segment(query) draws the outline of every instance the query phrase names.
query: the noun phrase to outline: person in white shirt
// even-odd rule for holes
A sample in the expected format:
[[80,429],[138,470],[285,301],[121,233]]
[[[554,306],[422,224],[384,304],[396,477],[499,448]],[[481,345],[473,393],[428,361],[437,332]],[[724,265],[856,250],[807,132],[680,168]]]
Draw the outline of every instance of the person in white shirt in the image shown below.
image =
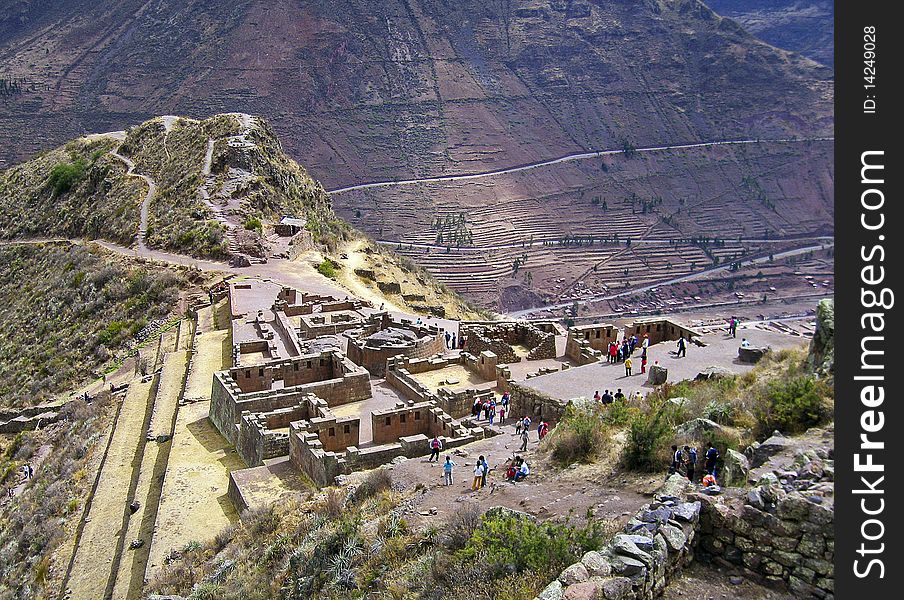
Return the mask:
[[472,485],[472,490],[474,491],[479,490],[481,486],[484,473],[484,467],[482,462],[478,461],[474,469],[474,479]]
[[520,481],[526,478],[530,474],[530,470],[526,461],[523,461],[517,473],[515,474],[514,481]]

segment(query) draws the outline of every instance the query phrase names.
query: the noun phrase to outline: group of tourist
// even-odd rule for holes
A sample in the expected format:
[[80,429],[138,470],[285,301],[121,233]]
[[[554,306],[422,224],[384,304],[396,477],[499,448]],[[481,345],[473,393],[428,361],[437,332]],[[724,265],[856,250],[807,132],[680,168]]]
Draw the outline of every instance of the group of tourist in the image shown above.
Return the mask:
[[728,321],[729,329],[729,335],[734,338],[736,338],[737,328],[740,323],[740,321],[736,316],[732,316]]
[[[20,484],[34,477],[34,469],[30,464],[26,464],[22,466],[17,470],[22,473],[22,478]],[[9,498],[13,498],[15,495],[15,486],[11,487],[6,487],[6,494]]]
[[504,424],[506,414],[509,410],[510,400],[510,395],[506,390],[503,394],[498,404],[494,396],[483,400],[477,398],[472,406],[471,416],[479,420],[482,413],[484,418],[490,425],[494,425],[497,414],[499,418],[498,424]]
[[[696,468],[698,461],[698,454],[697,449],[686,445],[681,448],[677,445],[672,445],[672,458],[668,474],[683,473],[691,482],[695,482]],[[707,449],[704,458],[704,473],[703,482],[705,486],[716,484],[716,462],[721,455],[711,442],[707,444]]]
[[636,335],[623,338],[621,342],[615,341],[610,342],[607,348],[607,362],[616,364],[624,362],[625,376],[629,377],[633,374],[634,364],[634,355],[636,350],[640,347],[640,373],[645,375],[648,362],[648,350],[650,343],[648,335],[645,333],[640,341]]

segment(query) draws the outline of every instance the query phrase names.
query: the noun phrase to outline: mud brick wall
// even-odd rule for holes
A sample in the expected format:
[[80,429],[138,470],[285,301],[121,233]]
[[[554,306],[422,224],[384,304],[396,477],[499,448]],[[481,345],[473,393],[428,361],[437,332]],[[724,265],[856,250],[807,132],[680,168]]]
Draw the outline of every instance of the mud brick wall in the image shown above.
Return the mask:
[[799,492],[794,492],[779,500],[772,511],[766,512],[748,504],[740,505],[720,502],[708,496],[698,495],[703,507],[701,520],[699,558],[714,561],[724,567],[741,570],[746,577],[790,592],[797,598],[830,598],[834,593],[834,511],[832,506],[813,502]]

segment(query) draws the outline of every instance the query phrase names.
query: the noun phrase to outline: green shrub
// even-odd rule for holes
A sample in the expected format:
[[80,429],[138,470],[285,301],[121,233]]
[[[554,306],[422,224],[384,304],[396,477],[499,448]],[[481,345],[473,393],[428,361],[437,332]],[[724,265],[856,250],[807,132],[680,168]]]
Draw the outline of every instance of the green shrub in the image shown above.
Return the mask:
[[456,553],[458,558],[467,561],[482,560],[498,573],[514,570],[519,573],[530,572],[550,579],[556,576],[562,569],[581,557],[585,552],[601,547],[605,540],[606,529],[599,521],[592,521],[581,527],[547,522],[540,523],[505,511],[490,515],[486,513],[465,548]]
[[318,265],[317,270],[320,274],[331,279],[335,279],[337,274],[337,264],[327,258]]
[[565,414],[548,439],[547,444],[551,451],[552,458],[560,464],[570,464],[576,462],[591,462],[607,444],[609,440],[609,433],[605,423],[603,413],[598,409],[577,408],[572,405],[567,408]]
[[769,384],[766,392],[768,401],[760,410],[758,417],[760,435],[767,435],[776,429],[786,433],[799,433],[824,421],[831,413],[824,398],[826,394],[822,383],[817,381],[810,375],[801,375],[788,379],[775,380]]
[[54,197],[60,196],[68,192],[77,184],[85,178],[86,168],[86,162],[82,159],[78,159],[70,163],[60,163],[53,167],[47,181],[48,186],[52,188]]
[[674,415],[670,414],[674,409],[672,404],[659,400],[657,406],[651,406],[650,412],[638,412],[631,421],[626,445],[622,457],[623,466],[631,470],[650,471],[661,469],[667,460],[669,442],[673,432],[672,421]]
[[244,227],[246,230],[257,231],[261,234],[263,229],[262,223],[260,219],[256,217],[249,217],[244,223]]
[[706,406],[702,413],[702,417],[721,424],[732,424],[735,412],[735,407],[728,401],[723,401],[711,400]]

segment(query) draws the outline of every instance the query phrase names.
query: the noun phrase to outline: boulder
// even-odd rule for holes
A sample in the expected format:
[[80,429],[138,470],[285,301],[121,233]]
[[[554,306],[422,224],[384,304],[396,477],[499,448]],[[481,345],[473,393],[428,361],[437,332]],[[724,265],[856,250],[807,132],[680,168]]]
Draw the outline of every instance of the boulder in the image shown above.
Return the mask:
[[691,484],[687,479],[687,478],[677,473],[670,476],[656,494],[656,497],[661,500],[665,498],[674,498],[681,497]]
[[581,582],[587,581],[589,577],[588,571],[582,563],[575,563],[566,568],[560,575],[559,578],[563,585],[568,586]]
[[592,580],[574,584],[567,587],[563,596],[563,600],[598,600],[600,593],[601,582]]
[[709,366],[695,376],[695,380],[699,381],[729,377],[733,377],[735,373],[727,368],[719,366]]
[[720,482],[723,486],[740,487],[746,486],[749,476],[750,466],[746,457],[742,454],[732,449],[728,449],[723,460],[723,468]]
[[650,367],[647,384],[656,385],[665,384],[668,379],[668,369],[659,365],[654,365]]
[[780,434],[776,435],[774,434],[764,442],[750,446],[744,451],[749,460],[751,468],[756,468],[764,464],[773,456],[781,452],[794,443]]
[[816,313],[816,326],[813,338],[811,342],[807,361],[808,367],[819,375],[831,375],[834,371],[834,300],[826,299],[819,302]]
[[694,522],[698,519],[702,506],[700,501],[682,503],[675,507],[673,511],[674,516],[677,521]]
[[696,418],[677,426],[676,433],[680,441],[699,441],[704,439],[704,434],[711,432],[721,433],[725,430],[721,425],[711,420],[703,418]]
[[619,555],[621,559],[629,558],[638,561],[648,569],[652,568],[654,562],[652,557],[646,552],[642,551],[627,535],[616,535],[611,546],[612,550]]
[[582,557],[581,562],[591,576],[608,577],[611,573],[611,566],[608,560],[603,555],[596,551],[589,551]]
[[538,600],[562,600],[564,593],[564,587],[557,579],[548,585],[537,597]]
[[601,586],[605,600],[626,600],[633,597],[631,580],[625,577],[616,577],[603,581]]
[[754,347],[740,347],[738,350],[738,360],[743,363],[750,364],[754,364],[758,362],[770,351],[770,347]]
[[765,503],[759,490],[757,489],[753,489],[748,492],[745,500],[746,504],[761,511],[765,509]]
[[611,563],[613,571],[614,572],[625,577],[631,577],[642,574],[646,571],[647,567],[645,563],[631,557],[622,555],[616,555],[613,559]]

